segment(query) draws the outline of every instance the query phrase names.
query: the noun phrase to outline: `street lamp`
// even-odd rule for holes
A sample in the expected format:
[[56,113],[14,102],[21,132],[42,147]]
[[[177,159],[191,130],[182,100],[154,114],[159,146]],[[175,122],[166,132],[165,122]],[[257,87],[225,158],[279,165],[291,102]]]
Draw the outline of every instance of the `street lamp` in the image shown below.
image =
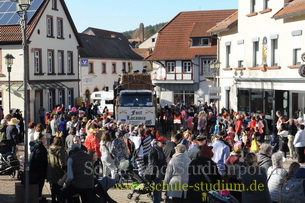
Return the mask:
[[27,25],[27,11],[30,6],[31,0],[11,0],[12,2],[16,2],[17,12],[20,17],[21,21],[20,21],[22,36],[23,57],[24,69],[24,80],[23,84],[24,90],[24,127],[25,125],[24,132],[25,137],[24,146],[25,151],[24,154],[24,173],[25,179],[24,177],[25,183],[24,181],[25,187],[24,195],[25,199],[25,203],[29,203],[29,172],[28,151],[29,153],[28,146],[28,132],[27,128],[28,124],[28,94],[27,90],[28,76],[28,66],[27,62],[28,56],[28,50],[26,33]]
[[11,67],[13,64],[13,60],[16,59],[12,56],[14,55],[8,54],[3,58],[5,58],[5,62],[7,66],[8,78],[8,83],[9,99],[9,112],[11,109],[11,86],[10,81],[11,83],[10,77],[11,69],[13,68]]

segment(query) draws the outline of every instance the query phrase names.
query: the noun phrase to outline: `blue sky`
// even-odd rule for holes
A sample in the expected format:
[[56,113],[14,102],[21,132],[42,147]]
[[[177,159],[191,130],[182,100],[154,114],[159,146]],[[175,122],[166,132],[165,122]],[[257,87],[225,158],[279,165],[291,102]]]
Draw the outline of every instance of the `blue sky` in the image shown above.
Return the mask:
[[144,23],[144,26],[153,25],[163,22],[167,22],[180,12],[185,11],[211,10],[226,9],[237,9],[238,5],[238,0],[155,0],[151,1],[139,0],[65,0],[78,32],[82,32],[88,27],[92,27],[119,32],[129,31],[138,28],[140,23]]

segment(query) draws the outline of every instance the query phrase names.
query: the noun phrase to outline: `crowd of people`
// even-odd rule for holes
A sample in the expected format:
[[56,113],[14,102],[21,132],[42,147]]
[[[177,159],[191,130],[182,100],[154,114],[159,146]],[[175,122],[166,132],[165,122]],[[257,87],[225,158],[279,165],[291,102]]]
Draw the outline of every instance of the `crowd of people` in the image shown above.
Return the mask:
[[[162,185],[161,189],[152,186],[152,198],[154,203],[161,202],[163,198],[168,202],[203,202],[213,199],[226,198],[229,194],[241,202],[256,202],[262,200],[266,202],[283,202],[297,194],[289,190],[290,182],[305,178],[305,168],[300,167],[305,161],[305,133],[303,119],[285,119],[280,112],[276,112],[278,119],[273,133],[263,113],[258,115],[248,115],[222,109],[219,114],[215,104],[198,106],[186,106],[180,103],[170,106],[166,105],[161,109],[156,118],[161,125],[161,132],[154,128],[150,128],[141,123],[137,125],[131,125],[114,120],[106,107],[102,115],[98,115],[92,111],[77,109],[65,109],[63,105],[54,108],[52,112],[45,112],[42,107],[39,114],[41,123],[30,122],[28,126],[28,136],[30,151],[30,182],[39,185],[39,200],[43,203],[42,189],[46,179],[51,184],[52,202],[59,202],[72,201],[76,194],[80,195],[83,203],[93,201],[94,195],[94,186],[100,177],[110,178],[120,183],[120,171],[127,162],[143,179],[151,181],[155,185]],[[16,153],[19,143],[23,140],[21,127],[22,119],[16,113],[7,115],[1,120],[0,131],[0,139],[12,140],[13,145],[12,152]],[[243,185],[238,191],[227,187],[219,187],[215,193],[208,193],[215,190],[214,185],[228,184]],[[287,172],[283,167],[283,161],[289,158],[293,159],[297,158],[297,162],[293,162]],[[98,188],[102,191],[104,199],[109,202],[115,202],[102,188]],[[250,189],[254,179],[256,185],[262,185],[260,189]],[[270,142],[265,138],[271,134]],[[304,190],[303,181],[300,188]],[[305,194],[300,198],[305,199]],[[165,196],[162,195],[165,190]]]

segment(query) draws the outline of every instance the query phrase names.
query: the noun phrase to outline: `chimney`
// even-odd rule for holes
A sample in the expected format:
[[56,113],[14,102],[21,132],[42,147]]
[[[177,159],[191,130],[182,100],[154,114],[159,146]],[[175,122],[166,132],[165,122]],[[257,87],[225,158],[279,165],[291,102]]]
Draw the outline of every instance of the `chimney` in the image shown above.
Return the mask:
[[143,42],[144,40],[144,24],[142,23],[140,23],[140,42]]

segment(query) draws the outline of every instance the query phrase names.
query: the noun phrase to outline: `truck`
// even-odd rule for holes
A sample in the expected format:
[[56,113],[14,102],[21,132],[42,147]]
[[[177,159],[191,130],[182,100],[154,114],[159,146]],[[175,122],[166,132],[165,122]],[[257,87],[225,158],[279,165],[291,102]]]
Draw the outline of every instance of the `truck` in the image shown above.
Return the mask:
[[154,93],[154,86],[152,83],[151,76],[148,74],[135,73],[133,74],[128,73],[126,74],[122,74],[117,86],[115,88],[116,95],[115,108],[115,117],[118,121],[129,124],[136,125],[142,123],[146,125],[151,127],[155,126],[157,104],[156,97]]
[[110,91],[100,91],[94,92],[91,94],[91,98],[94,104],[98,106],[97,111],[98,114],[102,114],[104,108],[107,107],[107,108],[112,115],[114,111],[114,104],[113,106],[114,100],[114,91],[112,90],[108,90]]

